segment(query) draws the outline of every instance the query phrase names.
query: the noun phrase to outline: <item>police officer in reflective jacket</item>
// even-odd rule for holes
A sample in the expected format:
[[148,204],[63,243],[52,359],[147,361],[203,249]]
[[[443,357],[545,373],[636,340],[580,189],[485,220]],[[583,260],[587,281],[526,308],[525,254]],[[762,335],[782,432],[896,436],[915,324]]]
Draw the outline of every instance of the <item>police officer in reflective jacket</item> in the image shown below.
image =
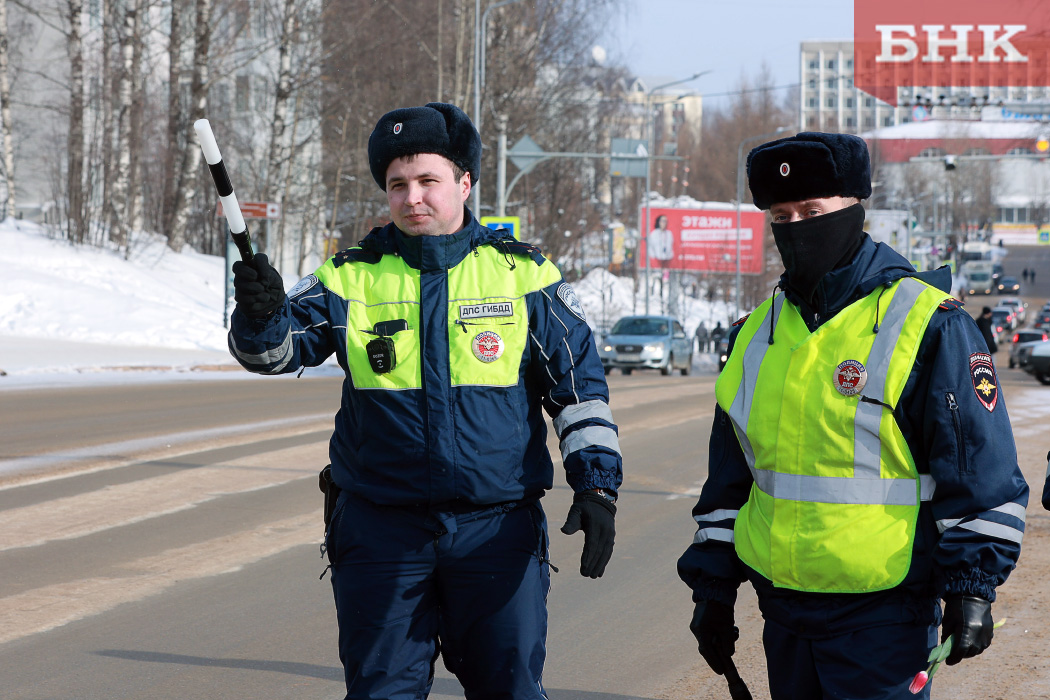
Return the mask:
[[537,248],[481,226],[464,204],[480,173],[480,135],[463,112],[448,103],[391,110],[377,122],[367,148],[373,178],[387,196],[392,221],[329,260],[285,294],[282,280],[263,255],[234,267],[237,305],[229,338],[231,352],[248,371],[277,375],[320,364],[333,353],[346,374],[330,446],[331,478],[339,493],[326,536],[348,698],[419,699],[430,693],[438,654],[464,686],[467,698],[545,698],[541,677],[544,662],[549,574],[547,525],[539,498],[553,486],[553,463],[547,448],[543,409],[551,416],[561,445],[561,460],[575,496],[562,532],[584,532],[581,575],[601,577],[611,557],[621,458],[600,357],[576,294]]
[[893,249],[873,242],[863,230],[864,210],[859,201],[871,195],[869,154],[863,140],[846,134],[803,133],[759,146],[748,155],[747,172],[755,204],[771,213],[774,239],[785,266],[777,292],[733,328],[730,357],[716,384],[717,404],[710,443],[708,477],[693,513],[698,528],[693,542],[677,563],[680,576],[692,588],[695,610],[691,625],[702,655],[716,673],[726,672],[738,635],[733,613],[738,585],[746,579],[754,586],[765,623],[763,634],[772,699],[828,698],[879,699],[914,697],[907,689],[939,639],[954,638],[948,665],[983,652],[992,640],[995,593],[1018,561],[1029,490],[1019,470],[1010,424],[993,362],[975,322],[948,293],[951,281],[947,268],[920,275]]

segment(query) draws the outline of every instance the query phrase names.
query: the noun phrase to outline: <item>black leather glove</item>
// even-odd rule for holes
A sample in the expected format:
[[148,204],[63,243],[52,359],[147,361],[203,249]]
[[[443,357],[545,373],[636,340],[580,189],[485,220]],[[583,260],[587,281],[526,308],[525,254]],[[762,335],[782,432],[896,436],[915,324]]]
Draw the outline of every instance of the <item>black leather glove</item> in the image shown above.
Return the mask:
[[253,319],[266,318],[282,305],[286,296],[282,279],[278,272],[270,265],[266,254],[256,254],[251,262],[237,261],[233,263],[235,298],[238,308],[247,317]]
[[991,603],[983,598],[972,596],[951,596],[945,600],[942,624],[942,642],[955,633],[956,637],[953,643],[951,652],[945,661],[947,665],[957,664],[963,659],[975,656],[983,652],[991,643],[993,636],[993,621],[991,613]]
[[719,675],[724,675],[725,671],[724,659],[730,659],[735,652],[735,643],[739,637],[739,630],[735,625],[733,607],[714,601],[698,601],[695,607],[690,629],[697,639],[699,652],[714,672]]
[[573,504],[570,508],[565,522],[560,531],[570,536],[582,529],[585,537],[580,570],[581,575],[593,578],[601,577],[612,555],[615,531],[614,520],[617,506],[595,491],[585,491],[575,495]]

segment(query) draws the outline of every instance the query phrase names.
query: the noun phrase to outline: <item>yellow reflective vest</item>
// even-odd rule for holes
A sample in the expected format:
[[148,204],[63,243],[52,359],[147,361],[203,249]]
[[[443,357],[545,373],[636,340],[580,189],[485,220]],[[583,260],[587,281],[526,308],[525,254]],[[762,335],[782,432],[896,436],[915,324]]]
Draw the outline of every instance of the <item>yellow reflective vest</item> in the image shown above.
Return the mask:
[[[451,386],[515,386],[518,382],[522,357],[528,341],[528,317],[524,296],[560,281],[561,275],[553,264],[522,265],[510,271],[496,261],[502,254],[490,245],[477,248],[478,261],[453,267],[448,272],[448,300],[447,304],[448,352]],[[347,301],[347,361],[354,386],[360,389],[417,389],[422,387],[420,320],[421,299],[419,271],[411,267],[399,256],[385,255],[373,264],[336,266],[333,257],[315,273],[324,286]],[[409,328],[393,334],[397,364],[387,373],[376,373],[370,366],[366,349],[369,342],[376,337],[371,331],[377,322],[405,319]]]
[[947,295],[915,278],[905,278],[869,293],[811,333],[796,307],[781,294],[763,303],[744,323],[736,339],[733,352],[716,385],[717,402],[730,417],[754,480],[748,501],[741,509],[734,527],[735,549],[741,560],[780,587],[809,592],[867,592],[891,588],[903,580],[909,569],[920,501],[931,499],[934,485],[930,476],[918,474],[910,451],[893,416],[930,318]]

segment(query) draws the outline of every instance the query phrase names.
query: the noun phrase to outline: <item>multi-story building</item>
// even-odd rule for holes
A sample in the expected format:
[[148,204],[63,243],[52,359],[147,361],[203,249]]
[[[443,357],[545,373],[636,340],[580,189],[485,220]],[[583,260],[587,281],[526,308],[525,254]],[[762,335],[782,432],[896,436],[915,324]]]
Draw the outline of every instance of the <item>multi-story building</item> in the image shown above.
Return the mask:
[[[856,71],[853,40],[814,40],[802,42],[800,50],[800,92],[799,123],[802,130],[810,130],[855,133],[928,119],[934,110],[959,116],[971,115],[975,119],[983,106],[1016,103],[1040,102],[1050,98],[1050,89],[1038,86],[1021,87],[941,86],[925,86],[910,84],[906,75],[901,78],[896,107],[874,97],[855,86],[854,79]],[[860,68],[873,69],[872,64]]]

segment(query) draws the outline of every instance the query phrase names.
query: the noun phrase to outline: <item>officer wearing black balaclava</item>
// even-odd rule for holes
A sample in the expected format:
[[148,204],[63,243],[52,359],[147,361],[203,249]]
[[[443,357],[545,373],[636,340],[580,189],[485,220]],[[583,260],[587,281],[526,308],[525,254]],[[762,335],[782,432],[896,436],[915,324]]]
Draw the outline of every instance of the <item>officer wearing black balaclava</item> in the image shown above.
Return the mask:
[[864,231],[863,200],[871,195],[869,154],[864,140],[845,134],[802,133],[755,147],[747,158],[747,174],[755,205],[770,212],[772,233],[786,269],[772,295],[731,329],[729,358],[717,381],[707,478],[692,514],[698,529],[678,564],[679,576],[691,587],[695,609],[690,625],[702,656],[715,673],[734,678],[732,658],[740,634],[733,615],[739,583],[747,579],[754,587],[765,624],[763,635],[771,700],[829,697],[876,699],[929,696],[929,686],[908,688],[927,667],[933,646],[951,639],[948,666],[986,651],[993,638],[992,603],[1019,556],[1028,498],[994,364],[976,323],[952,296],[949,268],[919,273],[891,247],[873,241]]
[[755,205],[770,211],[774,238],[786,270],[781,286],[794,292],[813,311],[820,312],[820,282],[826,274],[851,262],[866,235],[863,229],[864,210],[859,201],[871,196],[870,165],[866,146],[862,139],[839,134],[803,133],[756,147],[748,156],[747,168]]

